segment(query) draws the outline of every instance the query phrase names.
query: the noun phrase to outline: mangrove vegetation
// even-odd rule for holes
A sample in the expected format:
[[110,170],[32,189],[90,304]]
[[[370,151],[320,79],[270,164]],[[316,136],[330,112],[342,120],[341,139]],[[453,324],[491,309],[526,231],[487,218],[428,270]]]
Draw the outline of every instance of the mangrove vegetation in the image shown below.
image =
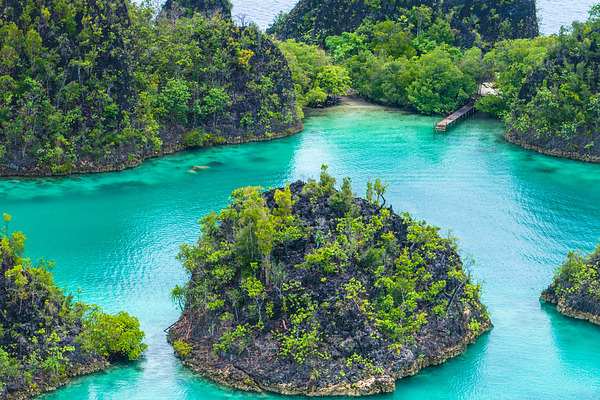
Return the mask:
[[[268,31],[285,42],[279,44],[280,48],[300,48],[305,54],[307,46],[323,47],[333,59],[339,81],[338,88],[347,82],[354,92],[367,99],[378,103],[408,108],[427,115],[450,113],[466,103],[472,96],[477,95],[479,84],[493,79],[493,75],[483,62],[483,55],[493,48],[494,44],[505,39],[535,38],[538,33],[536,12],[533,1],[526,0],[520,1],[467,2],[393,1],[303,0],[287,15],[282,14]],[[331,92],[314,90],[321,87],[318,82],[306,90],[305,79],[294,73],[294,84],[302,89],[299,96],[308,95],[308,104],[314,104],[316,99],[327,99]],[[293,72],[298,68],[310,76],[310,68],[305,68],[307,58],[298,55],[298,50],[295,58],[287,57]]]

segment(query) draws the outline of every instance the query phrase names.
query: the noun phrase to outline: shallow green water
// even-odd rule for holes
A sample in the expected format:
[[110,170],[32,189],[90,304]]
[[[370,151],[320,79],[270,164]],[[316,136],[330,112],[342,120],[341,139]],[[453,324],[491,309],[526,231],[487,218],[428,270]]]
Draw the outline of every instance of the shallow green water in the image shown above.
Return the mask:
[[[571,248],[592,249],[600,237],[600,166],[540,156],[506,143],[502,137],[503,126],[495,120],[472,118],[446,136],[432,137],[433,119],[355,102],[310,116],[302,134],[278,141],[201,150],[148,161],[135,170],[74,178],[34,180],[0,180],[0,211],[14,215],[9,229],[26,232],[29,257],[55,259],[55,281],[73,291],[81,286],[84,299],[113,312],[123,309],[139,317],[150,347],[145,358],[132,367],[119,366],[83,379],[46,397],[50,399],[214,399],[279,398],[228,391],[197,378],[181,367],[165,340],[164,329],[177,319],[179,312],[167,297],[171,287],[188,279],[174,258],[181,242],[192,242],[198,235],[197,220],[209,210],[223,208],[232,189],[247,185],[276,186],[317,175],[321,164],[326,163],[335,177],[352,176],[355,191],[362,196],[368,178],[380,177],[389,181],[388,198],[396,211],[409,211],[416,217],[445,229],[452,227],[466,253],[477,259],[471,274],[484,284],[484,298],[496,327],[462,355],[438,367],[428,368],[415,377],[399,380],[395,394],[376,397],[388,399],[420,398],[600,398],[600,327],[567,318],[537,301],[540,291],[550,282],[553,270]],[[206,165],[213,160],[223,163],[194,174],[186,172],[194,165]]]

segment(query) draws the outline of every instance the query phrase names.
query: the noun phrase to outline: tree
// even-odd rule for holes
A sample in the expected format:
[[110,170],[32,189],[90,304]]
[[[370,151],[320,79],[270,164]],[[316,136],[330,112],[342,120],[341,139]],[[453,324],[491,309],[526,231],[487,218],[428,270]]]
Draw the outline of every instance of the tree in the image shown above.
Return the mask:
[[441,114],[454,111],[463,102],[470,96],[464,91],[469,89],[463,73],[460,70],[453,62],[448,52],[443,47],[438,47],[433,51],[422,56],[419,62],[419,68],[417,78],[411,85],[408,90],[408,97],[413,107],[425,114]]
[[104,313],[98,306],[92,306],[84,318],[83,323],[85,330],[79,339],[84,348],[106,357],[114,359],[124,358],[131,360],[136,360],[147,347],[142,341],[145,335],[139,328],[140,327],[138,319],[124,312],[120,312],[116,315],[111,315]]
[[431,17],[433,12],[432,8],[422,5],[418,7],[414,6],[413,7],[409,14],[411,19],[416,26],[417,27],[416,36],[420,37],[422,30],[423,24],[427,24],[431,23]]
[[173,78],[175,79],[169,79],[163,92],[163,100],[167,114],[183,123],[187,123],[187,114],[189,110],[189,101],[191,98],[191,93],[188,84],[185,80]]
[[346,69],[344,67],[332,65],[332,60],[324,51],[315,46],[308,45],[303,43],[297,43],[293,40],[289,40],[285,42],[276,42],[286,58],[290,67],[298,100],[302,106],[320,106],[326,102],[328,95],[338,96],[345,93],[349,87],[351,80]]
[[371,43],[371,49],[377,53],[381,53],[384,57],[389,56],[396,58],[403,56],[407,58],[411,58],[416,55],[416,51],[413,45],[410,33],[404,26],[402,22],[385,21],[377,24],[373,27],[373,39]]
[[207,94],[203,100],[204,104],[201,109],[203,114],[213,114],[213,126],[216,126],[217,114],[225,109],[231,105],[231,100],[229,95],[223,87],[213,87],[208,90]]
[[318,87],[322,88],[327,94],[336,96],[346,94],[346,92],[350,87],[351,80],[346,69],[340,66],[326,65],[318,75],[316,83]]
[[335,62],[339,62],[359,53],[359,52],[369,49],[365,42],[365,36],[357,34],[356,32],[345,32],[340,36],[328,36],[326,39],[326,45],[329,51],[333,56]]
[[472,92],[476,90],[482,82],[483,83],[488,74],[484,64],[481,49],[477,47],[473,47],[466,51],[457,65],[468,81],[468,85],[467,92]]
[[254,300],[258,313],[259,319],[259,323],[263,321],[262,318],[262,306],[265,299],[266,293],[264,287],[261,282],[253,277],[248,277],[243,283],[243,287],[247,293],[250,298]]

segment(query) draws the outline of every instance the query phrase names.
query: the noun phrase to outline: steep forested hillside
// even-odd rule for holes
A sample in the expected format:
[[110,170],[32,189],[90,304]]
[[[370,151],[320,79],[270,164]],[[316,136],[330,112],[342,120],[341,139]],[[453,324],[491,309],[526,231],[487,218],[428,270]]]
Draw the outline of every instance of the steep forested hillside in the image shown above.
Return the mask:
[[232,6],[229,0],[167,0],[163,6],[163,11],[170,11],[181,12],[191,17],[195,13],[199,13],[207,17],[211,17],[218,15],[225,19],[231,19],[231,10]]
[[320,181],[297,182],[287,187],[260,193],[260,188],[248,187],[234,191],[232,204],[218,214],[212,212],[202,220],[202,235],[195,246],[182,245],[180,257],[192,279],[183,287],[176,287],[171,294],[183,310],[181,318],[170,330],[168,337],[184,364],[201,374],[229,386],[252,391],[271,391],[285,394],[332,395],[360,395],[394,391],[395,379],[417,373],[422,367],[440,363],[461,353],[466,346],[492,326],[479,296],[480,289],[464,270],[454,240],[440,237],[438,229],[416,221],[406,214],[399,216],[385,206],[385,185],[378,180],[368,186],[367,200],[354,197],[349,179],[345,179],[340,191],[334,189],[335,180],[323,168]]
[[449,0],[445,1],[423,0],[301,0],[288,15],[282,15],[268,31],[282,39],[293,38],[315,44],[324,45],[327,37],[340,35],[344,32],[352,32],[365,23],[370,24],[385,21],[396,21],[402,18],[409,18],[420,29],[428,29],[436,16],[443,16],[451,29],[456,31],[456,44],[464,48],[469,48],[475,45],[490,45],[501,39],[522,38],[531,38],[538,35],[538,26],[534,0],[503,0],[477,1]]
[[53,174],[121,169],[138,164],[146,157],[183,148],[218,143],[262,139],[299,129],[291,74],[280,51],[254,27],[235,27],[230,21],[229,2],[189,1],[181,5],[172,3],[156,19],[154,9],[124,0],[89,2],[81,0],[52,0],[45,2],[8,0],[1,3],[0,44],[0,175]]

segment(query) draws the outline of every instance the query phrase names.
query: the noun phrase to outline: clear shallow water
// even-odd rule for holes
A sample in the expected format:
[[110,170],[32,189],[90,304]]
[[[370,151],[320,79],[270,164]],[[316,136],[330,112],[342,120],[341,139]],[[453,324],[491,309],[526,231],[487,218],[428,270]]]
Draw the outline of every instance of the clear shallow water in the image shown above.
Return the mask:
[[[474,278],[484,283],[484,294],[495,328],[460,356],[440,366],[428,368],[415,377],[399,380],[396,393],[375,397],[388,399],[571,398],[583,399],[600,397],[599,327],[564,317],[538,301],[539,293],[550,282],[553,271],[571,248],[591,250],[600,238],[600,166],[541,156],[506,143],[502,137],[503,125],[493,120],[472,118],[447,135],[433,140],[432,127],[435,119],[355,102],[309,116],[302,134],[272,142],[200,150],[148,161],[135,170],[74,178],[34,180],[0,180],[0,211],[14,215],[9,229],[25,231],[30,258],[42,257],[56,260],[55,281],[73,291],[81,286],[85,301],[96,303],[112,313],[123,309],[139,317],[150,349],[136,367],[119,366],[79,380],[44,399],[281,399],[277,396],[255,395],[226,390],[206,382],[182,368],[165,339],[164,329],[177,319],[179,312],[167,297],[171,287],[188,279],[174,258],[181,242],[193,242],[198,236],[197,220],[209,210],[223,208],[232,189],[247,185],[275,186],[317,175],[323,162],[338,179],[351,175],[356,193],[363,195],[367,180],[379,177],[389,181],[388,198],[396,211],[406,211],[444,229],[452,228],[466,254],[471,254],[478,262],[471,269]],[[186,172],[194,165],[207,165],[211,160],[224,163],[194,174]]]
[[[564,25],[570,26],[573,21],[583,21],[587,20],[590,7],[599,2],[596,0],[537,0],[538,14],[540,21],[540,31],[542,35],[551,35],[559,32],[560,27]],[[297,4],[298,0],[230,0],[234,7],[232,13],[234,17],[244,15],[264,30],[271,25],[281,11],[288,12]]]

